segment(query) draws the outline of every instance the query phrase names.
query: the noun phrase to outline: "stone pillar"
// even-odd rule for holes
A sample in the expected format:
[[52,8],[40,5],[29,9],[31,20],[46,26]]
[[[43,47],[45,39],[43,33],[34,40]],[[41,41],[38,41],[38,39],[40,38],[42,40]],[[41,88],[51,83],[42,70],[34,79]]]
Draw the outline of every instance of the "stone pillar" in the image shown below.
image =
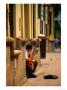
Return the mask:
[[26,42],[25,40],[18,39],[17,37],[16,42],[16,44],[17,42],[16,47],[14,51],[14,45],[13,40],[14,42],[13,38],[9,37],[7,37],[6,46],[6,55],[7,53],[6,58],[6,85],[9,86],[20,86],[21,85],[27,80],[26,75],[26,68],[25,55],[25,51],[24,47]]
[[9,19],[9,12],[10,14],[9,8],[9,4],[6,4],[6,36],[10,36],[10,30]]
[[24,4],[21,4],[21,17],[22,21],[21,25],[22,29],[21,27],[22,32],[21,30],[22,34],[22,36],[21,34],[22,38],[25,38],[25,21],[24,17],[25,19],[24,10]]
[[25,55],[25,51],[24,47],[25,47],[26,40],[21,38],[16,38],[16,50],[14,50],[14,57],[15,55],[14,62],[15,70],[14,74],[15,72],[14,81],[14,86],[21,85],[27,80],[26,75],[26,68]]
[[38,29],[37,33],[38,31],[37,36],[41,35],[40,34],[40,19],[38,19]]
[[49,16],[48,18],[48,13],[49,9],[48,11],[48,5],[45,5],[45,21],[46,33],[46,52],[48,52],[49,48],[49,25],[48,20]]
[[38,38],[38,5],[36,4],[34,4],[33,7],[34,8],[33,13],[34,19],[33,17],[34,20],[34,24],[33,22],[34,26],[34,38]]
[[32,9],[33,11],[32,6],[33,5],[29,4],[29,30],[30,34],[28,35],[30,35],[30,39],[33,38],[33,14]]
[[9,37],[7,37],[6,40],[6,85],[8,86],[12,86],[13,84],[13,57],[12,59],[13,55],[13,38]]
[[49,39],[49,51],[52,52],[54,51],[54,18],[53,7],[51,5],[50,9],[51,15],[51,33]]
[[33,38],[33,4],[31,4],[31,38]]
[[53,7],[50,7],[51,17],[51,29],[50,40],[54,40],[54,16]]
[[15,7],[14,11],[15,9],[14,17],[15,21],[14,22],[14,29],[15,27],[14,31],[16,35],[14,36],[18,38],[22,36],[22,26],[21,28],[22,24],[21,11],[21,5],[20,4],[17,4],[13,7]]
[[24,4],[24,14],[25,26],[25,38],[28,38],[29,40],[30,36],[30,23],[31,25],[30,20],[31,17],[29,12],[30,8],[30,5],[28,4]]

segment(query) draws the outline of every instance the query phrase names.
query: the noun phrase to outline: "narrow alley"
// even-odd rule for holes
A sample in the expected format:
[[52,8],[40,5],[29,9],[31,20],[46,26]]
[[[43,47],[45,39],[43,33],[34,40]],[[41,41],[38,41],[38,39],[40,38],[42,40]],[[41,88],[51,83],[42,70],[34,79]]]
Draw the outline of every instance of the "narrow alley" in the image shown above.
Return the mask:
[[[23,4],[6,4],[6,86],[60,86],[61,84],[61,49],[60,51],[61,47],[61,4],[25,4],[21,3]],[[44,78],[48,75],[50,76],[48,77],[53,77],[53,80],[52,78],[48,79]],[[32,78],[35,77],[37,78]]]

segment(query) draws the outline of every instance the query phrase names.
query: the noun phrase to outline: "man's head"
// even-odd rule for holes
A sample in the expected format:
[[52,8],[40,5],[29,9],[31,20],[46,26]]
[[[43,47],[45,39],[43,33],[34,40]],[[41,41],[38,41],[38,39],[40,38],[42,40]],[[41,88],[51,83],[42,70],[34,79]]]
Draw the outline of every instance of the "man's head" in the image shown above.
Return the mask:
[[26,50],[31,51],[32,49],[32,45],[31,44],[27,44],[26,46]]

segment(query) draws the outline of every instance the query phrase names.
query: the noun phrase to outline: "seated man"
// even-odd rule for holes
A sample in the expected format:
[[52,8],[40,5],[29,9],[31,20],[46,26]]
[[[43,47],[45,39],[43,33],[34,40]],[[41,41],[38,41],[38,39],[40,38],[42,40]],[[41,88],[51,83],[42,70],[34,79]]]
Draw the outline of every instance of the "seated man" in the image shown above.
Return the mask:
[[33,60],[34,49],[33,49],[32,45],[28,44],[27,46],[26,44],[26,73],[28,78],[31,77],[31,78],[35,78],[37,76],[33,74],[35,70],[37,65],[37,61]]

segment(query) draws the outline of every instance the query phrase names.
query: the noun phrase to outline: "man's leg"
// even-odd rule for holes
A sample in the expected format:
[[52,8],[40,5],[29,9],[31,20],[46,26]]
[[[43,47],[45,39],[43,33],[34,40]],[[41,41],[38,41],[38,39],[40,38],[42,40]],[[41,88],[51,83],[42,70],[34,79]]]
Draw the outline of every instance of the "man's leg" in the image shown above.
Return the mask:
[[28,62],[26,62],[26,74],[28,75],[32,73],[32,71],[29,66]]
[[33,74],[33,70],[29,67],[28,62],[26,62],[26,74],[28,78],[33,78],[37,77],[37,76]]

